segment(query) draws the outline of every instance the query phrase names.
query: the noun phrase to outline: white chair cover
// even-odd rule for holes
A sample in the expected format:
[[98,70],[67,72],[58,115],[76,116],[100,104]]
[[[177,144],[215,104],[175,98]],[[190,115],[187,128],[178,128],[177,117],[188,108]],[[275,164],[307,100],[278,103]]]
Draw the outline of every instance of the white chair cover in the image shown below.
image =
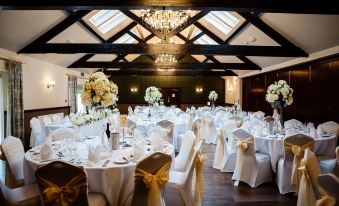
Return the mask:
[[30,143],[30,147],[34,147],[40,145],[41,143],[41,134],[42,128],[40,122],[38,118],[33,117],[30,121],[30,126],[32,130],[31,132]]
[[224,172],[234,172],[236,163],[236,151],[234,141],[233,131],[237,128],[237,125],[235,121],[231,120],[229,121],[224,122],[223,127],[223,134],[225,143],[224,144],[224,151],[223,162],[221,167],[221,171]]
[[164,139],[164,140],[172,144],[173,144],[173,137],[174,123],[170,121],[166,120],[163,120],[159,122],[155,125],[158,125],[165,129],[166,131],[166,137],[168,138]]
[[196,137],[192,131],[187,131],[183,138],[183,140],[180,149],[180,150],[176,158],[175,159],[175,170],[179,172],[181,172],[185,171],[188,166],[190,160],[193,154],[195,142]]
[[317,178],[320,173],[320,170],[317,159],[314,154],[313,152],[306,148],[305,152],[304,157],[301,162],[301,167],[297,168],[302,172],[298,194],[298,197],[297,206],[308,206],[315,205],[316,201],[320,195],[318,191],[318,187]]
[[284,127],[287,128],[300,128],[302,126],[302,122],[298,120],[294,119],[290,119],[290,120],[284,122]]
[[24,178],[23,165],[24,167],[24,156],[25,154],[23,145],[20,139],[17,138],[12,136],[7,136],[3,141],[1,147],[3,152],[5,156],[9,167],[10,173],[11,174],[7,174],[10,179],[6,179],[9,181],[5,183],[11,188],[17,187],[19,185],[23,182]]
[[60,115],[54,114],[52,117],[52,122],[56,124],[61,124],[62,123],[62,119]]
[[73,138],[75,136],[75,132],[74,129],[65,127],[61,127],[51,132],[50,135],[52,137],[52,141],[57,141],[63,139],[69,138]]
[[258,111],[254,113],[254,117],[258,118],[259,119],[263,119],[265,117],[265,113],[261,111]]
[[339,136],[339,124],[335,122],[331,121],[327,121],[329,122],[326,122],[320,125],[318,125],[318,127],[321,126],[324,132],[334,134],[336,134],[336,136]]
[[335,154],[336,158],[329,157],[325,156],[318,157],[319,161],[320,169],[322,174],[331,173],[333,172],[335,168],[339,165],[339,146],[337,146],[335,152]]
[[43,125],[50,125],[52,122],[51,118],[48,116],[43,116],[42,121],[43,121]]
[[329,174],[331,173],[327,174],[319,175],[318,178],[319,190],[322,196],[321,199],[317,200],[316,206],[331,206],[338,205],[339,201],[339,189],[338,191],[339,185],[339,177],[333,174]]
[[299,168],[300,162],[305,149],[308,148],[312,149],[314,144],[314,139],[310,137],[300,134],[295,134],[284,139],[284,157],[278,160],[277,173],[277,183],[279,190],[281,194],[285,194],[291,192],[297,192],[297,185],[300,179],[300,172],[298,173],[297,169]]
[[217,137],[217,133],[213,117],[209,115],[207,115],[203,118],[202,125],[202,129],[203,137],[201,138],[205,139],[205,143],[217,144],[216,143]]
[[238,186],[240,180],[241,181],[245,182],[249,185],[254,188],[265,182],[269,182],[272,181],[272,173],[270,159],[269,155],[259,153],[255,153],[252,135],[246,131],[242,129],[236,129],[233,133],[236,138],[235,143],[237,148],[237,152],[236,165],[234,173],[232,177],[233,180],[236,180],[234,184],[236,186]]

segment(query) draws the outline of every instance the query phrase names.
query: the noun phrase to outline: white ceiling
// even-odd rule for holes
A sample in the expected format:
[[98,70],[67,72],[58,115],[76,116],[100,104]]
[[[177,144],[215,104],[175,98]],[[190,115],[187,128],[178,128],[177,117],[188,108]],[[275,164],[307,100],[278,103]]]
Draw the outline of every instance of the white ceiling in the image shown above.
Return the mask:
[[[339,15],[321,15],[299,14],[279,14],[268,13],[260,15],[260,18],[266,23],[293,43],[301,48],[309,54],[337,46],[339,45]],[[51,10],[39,11],[0,11],[0,48],[17,51],[24,47],[64,19],[66,15],[63,11]],[[280,46],[253,25],[248,25],[236,36],[229,43],[233,45],[263,45]],[[67,43],[99,43],[100,41],[95,36],[91,34],[81,25],[76,23],[50,41],[50,42]],[[55,64],[66,67],[80,58],[84,54],[30,54],[29,56]],[[295,58],[265,57],[247,57],[252,61],[262,67],[267,67],[288,61]],[[208,27],[208,29],[224,40],[228,37],[223,34],[217,29],[206,21],[202,19],[198,22]],[[235,57],[225,56],[215,56],[216,59],[224,63],[242,62]],[[113,60],[117,55],[96,55],[90,60],[101,61]],[[126,17],[126,20],[116,28],[112,30],[111,34],[115,34],[132,21]],[[150,33],[144,28],[139,26],[146,38]],[[191,38],[200,32],[199,28],[194,28]],[[140,34],[135,26],[131,31],[141,38]],[[200,55],[193,56],[200,61],[204,61],[205,57]],[[139,55],[128,55],[126,58],[131,61]],[[186,37],[189,32],[189,28],[180,33]],[[156,43],[159,39],[155,37],[147,43]],[[175,42],[180,44],[184,43],[181,39],[176,37]],[[96,69],[89,69],[85,71],[93,71]],[[237,14],[231,13],[235,15],[243,21]],[[242,71],[238,73],[245,73],[248,71]],[[255,38],[254,42],[249,42]]]

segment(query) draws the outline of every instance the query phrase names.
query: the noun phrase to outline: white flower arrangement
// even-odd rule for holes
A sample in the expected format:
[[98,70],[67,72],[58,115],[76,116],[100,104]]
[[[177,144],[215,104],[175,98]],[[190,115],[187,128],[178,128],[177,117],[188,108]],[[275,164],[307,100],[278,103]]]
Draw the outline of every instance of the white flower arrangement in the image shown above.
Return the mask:
[[231,110],[232,113],[240,113],[242,110],[242,108],[240,104],[238,103],[234,103]]
[[118,101],[118,86],[112,82],[108,80],[104,73],[100,72],[95,72],[97,73],[92,74],[89,80],[85,81],[83,88],[82,97],[82,103],[86,106],[101,106],[106,107],[111,105],[116,106],[116,102]]
[[84,115],[76,118],[72,120],[72,123],[77,126],[81,126],[86,125],[99,120],[106,118],[111,115],[120,111],[118,109],[108,110],[110,109],[106,109],[101,112],[100,112],[89,114]]
[[160,100],[162,96],[162,95],[158,88],[153,86],[151,86],[147,88],[145,92],[144,100],[150,103],[154,103]]
[[212,91],[210,92],[208,97],[210,101],[216,101],[218,98],[218,94],[214,91]]
[[276,109],[280,107],[285,107],[291,105],[293,102],[293,89],[289,86],[285,80],[280,80],[277,82],[275,82],[268,87],[266,97],[266,101],[270,103],[274,109]]

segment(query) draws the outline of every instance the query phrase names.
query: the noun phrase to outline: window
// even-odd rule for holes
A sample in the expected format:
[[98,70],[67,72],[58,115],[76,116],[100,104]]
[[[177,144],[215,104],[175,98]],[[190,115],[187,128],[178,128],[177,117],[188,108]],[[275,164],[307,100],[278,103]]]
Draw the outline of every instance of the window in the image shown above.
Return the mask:
[[209,14],[205,16],[205,20],[209,22],[209,23],[213,25],[219,30],[225,34],[227,34],[240,22],[239,19],[238,19],[230,13],[225,11],[213,11],[209,13]]
[[117,10],[101,10],[96,14],[89,18],[89,22],[90,22],[103,34],[105,34],[112,29],[121,23],[126,19],[126,16],[124,14]]
[[82,92],[83,88],[82,90],[82,85],[78,85],[77,88],[76,95],[77,111],[79,113],[86,113],[86,105],[85,107],[82,103],[81,96]]
[[200,44],[213,45],[217,45],[218,43],[216,42],[208,36],[206,35],[204,35],[202,36],[194,42]]

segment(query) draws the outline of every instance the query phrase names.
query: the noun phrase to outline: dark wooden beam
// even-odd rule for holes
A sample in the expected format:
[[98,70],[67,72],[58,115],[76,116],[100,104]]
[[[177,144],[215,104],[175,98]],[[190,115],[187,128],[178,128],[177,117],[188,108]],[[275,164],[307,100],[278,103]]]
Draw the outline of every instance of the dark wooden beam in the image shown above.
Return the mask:
[[290,13],[305,13],[328,14],[338,14],[339,10],[335,1],[331,0],[312,0],[306,1],[284,0],[224,0],[225,1],[217,0],[201,0],[197,1],[189,0],[116,0],[68,0],[32,0],[28,1],[18,0],[2,0],[0,3],[0,9],[14,9],[33,10],[31,9],[39,10],[43,9],[60,10],[76,10],[111,9],[125,9],[129,10],[134,9],[147,9],[151,8],[158,9],[165,7],[168,9],[180,9],[203,10],[216,11],[214,10],[223,11],[251,12]]
[[229,44],[230,41],[237,35],[248,25],[249,21],[245,20],[237,29],[237,30],[232,33],[224,42],[224,44]]
[[257,46],[229,45],[208,45],[186,44],[143,44],[145,43],[137,44],[118,44],[104,43],[100,44],[90,43],[71,43],[67,44],[61,43],[50,43],[42,45],[37,45],[33,48],[28,48],[24,49],[19,53],[49,53],[72,54],[78,53],[97,54],[161,54],[166,53],[170,54],[203,55],[225,55],[256,56],[291,57],[303,57],[308,56],[301,52],[293,50],[289,47]]
[[150,76],[148,75],[157,76],[206,76],[238,76],[232,71],[228,70],[220,72],[209,71],[203,70],[182,70],[184,71],[176,70],[171,72],[167,72],[165,71],[161,72],[156,70],[150,71],[132,70],[126,70],[122,69],[118,71],[115,71],[105,70],[105,74],[112,75],[124,75],[128,76],[135,75],[139,75],[141,76],[145,75]]
[[94,61],[92,62],[88,61],[78,65],[74,65],[73,68],[118,68],[131,69],[135,68],[140,69],[153,69],[160,68],[167,69],[165,68],[187,69],[200,69],[204,70],[209,69],[223,69],[252,70],[257,70],[257,68],[253,68],[253,67],[246,64],[240,63],[211,63],[189,62],[166,63],[144,62],[104,62]]
[[80,19],[90,12],[91,11],[78,11],[73,13],[68,16],[62,21],[46,32],[38,38],[26,46],[22,49],[17,52],[21,52],[21,51],[35,46],[36,45],[44,44],[46,43],[62,32],[70,26],[72,25]]
[[308,56],[308,54],[300,48],[298,47],[288,40],[283,36],[268,25],[264,22],[257,16],[250,13],[243,12],[239,12],[239,16],[240,15],[255,26],[271,38],[283,47],[285,47],[285,46],[300,52],[307,56]]
[[188,19],[186,23],[178,27],[170,33],[172,34],[170,35],[175,35],[187,28],[189,26],[193,24],[203,17],[209,13],[209,11],[203,10],[205,11],[201,11]]

